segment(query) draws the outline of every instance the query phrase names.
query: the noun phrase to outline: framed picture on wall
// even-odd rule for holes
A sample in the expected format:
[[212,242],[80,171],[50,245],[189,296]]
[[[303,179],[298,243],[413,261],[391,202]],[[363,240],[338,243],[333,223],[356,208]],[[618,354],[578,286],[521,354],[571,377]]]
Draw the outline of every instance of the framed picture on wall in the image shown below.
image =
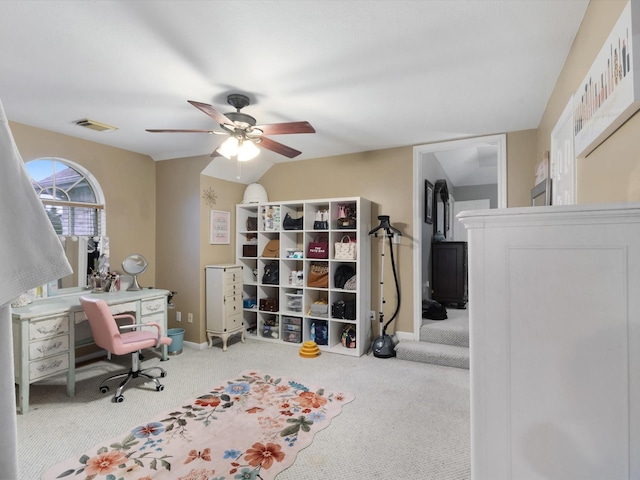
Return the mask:
[[210,213],[210,244],[230,244],[230,212],[211,210]]
[[425,223],[429,224],[433,224],[433,190],[434,188],[432,183],[425,179]]

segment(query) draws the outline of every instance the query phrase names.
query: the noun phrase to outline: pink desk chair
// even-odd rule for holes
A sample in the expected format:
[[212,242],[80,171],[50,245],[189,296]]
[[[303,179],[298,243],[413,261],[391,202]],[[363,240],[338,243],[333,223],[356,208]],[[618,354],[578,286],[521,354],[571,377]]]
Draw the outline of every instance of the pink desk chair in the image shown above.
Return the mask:
[[[159,381],[157,377],[145,372],[155,369],[160,370],[160,377],[165,377],[167,374],[165,370],[157,366],[145,369],[140,369],[141,349],[155,348],[161,345],[171,345],[172,339],[162,334],[162,328],[159,324],[151,322],[138,324],[134,315],[126,314],[112,315],[107,304],[103,300],[85,297],[81,297],[80,302],[90,324],[95,344],[115,355],[131,354],[132,366],[128,372],[115,375],[104,380],[100,386],[100,391],[105,394],[110,388],[104,384],[113,379],[124,378],[117,388],[114,397],[115,403],[120,403],[125,400],[122,392],[127,384],[134,378],[142,377],[154,381],[158,392],[165,388]],[[131,324],[119,325],[115,320],[126,318],[131,319]],[[153,327],[155,330],[142,330],[143,327]]]

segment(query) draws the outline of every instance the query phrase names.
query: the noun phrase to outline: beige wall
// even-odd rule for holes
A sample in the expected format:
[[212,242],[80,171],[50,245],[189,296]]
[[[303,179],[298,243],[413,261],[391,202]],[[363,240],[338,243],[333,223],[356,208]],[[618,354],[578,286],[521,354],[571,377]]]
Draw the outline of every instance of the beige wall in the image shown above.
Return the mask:
[[[206,336],[206,313],[205,276],[204,269],[205,265],[235,263],[235,208],[237,204],[241,203],[246,185],[214,178],[201,174],[200,181],[200,219],[202,227],[200,234],[200,301],[199,305],[200,311],[200,318],[202,326],[201,333]],[[211,210],[230,212],[230,243],[226,245],[211,245],[209,231]],[[208,204],[203,197],[204,192],[211,188],[216,194],[216,203],[212,205]]]
[[530,191],[535,181],[535,171],[538,161],[536,157],[536,152],[537,130],[527,130],[523,131],[512,132],[507,134],[507,207],[518,207],[529,206],[531,203]]
[[[147,272],[139,277],[139,281],[142,286],[154,286],[156,279],[156,203],[155,162],[147,156],[72,137],[16,123],[10,122],[13,135],[24,162],[43,157],[56,157],[72,161],[86,168],[98,181],[105,196],[107,224],[107,234],[110,239],[110,259],[111,269],[121,272],[121,263],[126,256],[133,253],[140,253],[147,258],[149,265]],[[105,133],[95,132],[96,138]]]
[[[637,152],[640,151],[640,115],[636,114],[587,157],[577,160],[577,201],[581,204],[640,201],[640,157]],[[541,159],[544,151],[550,150],[550,134],[565,106],[584,78],[622,11],[628,1],[610,0],[591,0],[573,45],[546,109],[538,129],[537,158]]]
[[[176,307],[168,312],[168,328],[180,327],[185,329],[185,341],[201,344],[206,341],[205,322],[204,265],[234,262],[235,256],[234,245],[209,245],[208,229],[209,225],[209,211],[213,209],[232,212],[232,227],[234,229],[235,205],[241,202],[245,186],[235,183],[204,176],[200,174],[212,159],[208,156],[193,157],[157,162],[157,223],[158,227],[157,246],[157,281],[159,287],[177,292],[172,302]],[[206,204],[202,194],[209,187],[213,188],[217,196],[216,204],[212,207]],[[177,311],[182,312],[182,321],[177,323],[174,316]],[[187,322],[188,313],[193,313],[194,317],[193,325]]]

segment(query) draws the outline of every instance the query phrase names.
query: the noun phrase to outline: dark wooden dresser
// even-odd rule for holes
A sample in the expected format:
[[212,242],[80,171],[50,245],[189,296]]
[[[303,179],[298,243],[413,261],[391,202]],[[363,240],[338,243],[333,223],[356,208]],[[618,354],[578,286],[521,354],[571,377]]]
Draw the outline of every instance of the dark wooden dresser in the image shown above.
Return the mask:
[[467,242],[443,241],[443,242],[432,242],[432,299],[444,305],[449,305],[454,304],[459,308],[465,308],[468,300],[467,263]]

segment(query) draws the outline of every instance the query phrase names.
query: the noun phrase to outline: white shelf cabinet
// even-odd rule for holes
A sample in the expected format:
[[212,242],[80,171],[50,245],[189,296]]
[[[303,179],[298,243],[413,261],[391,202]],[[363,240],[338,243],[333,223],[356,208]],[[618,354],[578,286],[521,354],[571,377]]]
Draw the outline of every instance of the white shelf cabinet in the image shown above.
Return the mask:
[[209,265],[205,267],[206,303],[206,330],[208,341],[208,346],[212,347],[213,337],[221,337],[223,344],[223,351],[227,351],[227,341],[230,336],[237,333],[241,333],[241,340],[244,344],[244,331],[242,307],[242,266],[229,264],[225,265]]
[[[371,328],[370,316],[371,294],[370,250],[371,208],[370,201],[360,197],[341,198],[246,204],[236,205],[236,264],[243,266],[243,315],[245,327],[253,338],[299,347],[305,341],[316,340],[321,350],[345,355],[360,356],[366,352],[370,344]],[[335,287],[334,277],[336,270],[344,264],[350,265],[356,273],[357,285],[355,291]],[[329,275],[327,288],[317,288],[306,286],[310,268],[315,261],[328,267]],[[346,235],[356,242],[356,260],[335,260],[335,243],[340,241]],[[307,246],[319,235],[325,235],[328,240],[328,259],[307,259]],[[355,303],[355,315],[353,320],[332,317],[332,305],[340,300]],[[356,226],[351,229],[338,228],[339,213],[345,204],[356,212]],[[263,269],[274,261],[279,265],[279,282],[275,285],[262,283]],[[262,258],[262,253],[269,240],[279,239],[279,258]],[[304,216],[301,230],[285,230],[282,225],[287,213],[294,219]],[[350,327],[356,329],[356,344],[354,349],[342,345],[343,332]],[[329,229],[325,230],[314,230],[314,222],[318,211],[326,211]],[[260,310],[260,299],[273,298],[278,299],[278,309],[272,312]],[[311,314],[311,306],[316,302],[327,302],[327,316]],[[312,326],[327,332],[326,346],[312,334]],[[249,217],[257,218],[257,231],[247,231],[247,223]]]

